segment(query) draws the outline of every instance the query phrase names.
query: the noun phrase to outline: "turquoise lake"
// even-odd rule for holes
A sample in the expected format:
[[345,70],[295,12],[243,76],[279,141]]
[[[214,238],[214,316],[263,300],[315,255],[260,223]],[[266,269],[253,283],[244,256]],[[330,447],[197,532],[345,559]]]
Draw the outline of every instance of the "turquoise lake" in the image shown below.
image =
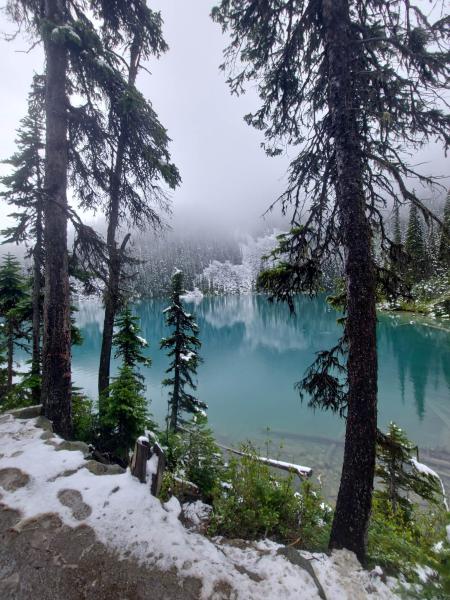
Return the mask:
[[[336,322],[337,314],[321,299],[300,298],[297,303],[297,315],[293,318],[285,305],[270,304],[264,296],[246,295],[205,298],[198,304],[186,303],[186,310],[196,315],[202,343],[201,354],[204,359],[198,370],[198,397],[207,403],[209,421],[221,443],[238,445],[242,441],[251,440],[264,454],[312,466],[329,496],[335,496],[339,478],[344,437],[345,423],[335,415],[318,411],[314,412],[301,402],[294,386],[314,358],[315,352],[331,347],[340,335],[340,328]],[[391,419],[401,426],[421,449],[421,458],[440,472],[448,484],[450,476],[450,334],[448,330],[428,326],[408,315],[381,313],[378,326],[379,372],[379,427],[385,429]],[[162,427],[167,409],[167,392],[160,384],[169,360],[159,348],[159,340],[167,334],[162,313],[167,304],[165,300],[149,300],[136,305],[135,309],[141,320],[142,336],[149,341],[148,353],[152,360],[152,367],[143,369],[151,411]],[[84,338],[84,344],[73,351],[73,376],[75,384],[83,388],[92,398],[96,397],[97,373],[103,315],[101,305],[86,301],[79,306],[77,320]]]

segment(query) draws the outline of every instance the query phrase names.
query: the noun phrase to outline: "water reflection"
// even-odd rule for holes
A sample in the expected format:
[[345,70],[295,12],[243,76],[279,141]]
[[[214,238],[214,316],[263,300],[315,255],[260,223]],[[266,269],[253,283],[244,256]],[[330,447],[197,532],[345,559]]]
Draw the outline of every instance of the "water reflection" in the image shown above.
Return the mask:
[[[204,362],[199,369],[199,395],[209,406],[209,419],[218,436],[233,442],[248,438],[263,440],[265,430],[269,425],[273,436],[294,448],[302,437],[304,441],[319,444],[327,440],[337,449],[342,445],[344,425],[337,417],[319,412],[314,413],[301,404],[292,386],[302,375],[317,351],[331,346],[341,333],[334,313],[322,299],[300,298],[297,303],[297,317],[291,317],[286,306],[269,304],[263,296],[249,296],[211,297],[188,309],[195,313],[200,327]],[[409,323],[409,318],[384,314],[379,316],[379,424],[385,428],[391,419],[400,423],[421,446],[450,450],[450,333]],[[154,300],[141,303],[135,308],[140,317],[143,335],[149,342],[153,366],[144,370],[148,394],[155,417],[162,421],[166,412],[167,391],[160,386],[167,363],[166,356],[159,349],[159,340],[167,333],[162,314],[165,301]],[[91,302],[81,305],[77,316],[85,341],[83,347],[74,349],[74,380],[91,395],[95,397],[102,317],[101,307]]]

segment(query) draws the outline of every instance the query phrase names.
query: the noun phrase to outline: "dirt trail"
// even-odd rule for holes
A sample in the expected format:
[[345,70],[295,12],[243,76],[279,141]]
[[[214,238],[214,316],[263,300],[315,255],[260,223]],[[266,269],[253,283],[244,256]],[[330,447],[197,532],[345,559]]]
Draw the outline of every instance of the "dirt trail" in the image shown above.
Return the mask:
[[122,560],[97,540],[94,532],[90,527],[83,524],[75,528],[67,527],[56,514],[48,514],[23,522],[19,513],[0,504],[0,598],[7,600],[29,600],[33,598],[41,600],[141,600],[187,600],[199,598],[200,581],[190,578],[180,581],[175,572],[140,566],[134,559]]

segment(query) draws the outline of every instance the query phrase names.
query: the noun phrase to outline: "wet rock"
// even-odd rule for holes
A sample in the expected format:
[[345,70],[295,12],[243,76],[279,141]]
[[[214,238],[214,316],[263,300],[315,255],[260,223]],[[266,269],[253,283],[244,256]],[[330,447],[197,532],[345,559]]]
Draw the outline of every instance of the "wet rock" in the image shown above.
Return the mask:
[[296,550],[292,547],[288,546],[278,549],[277,554],[285,557],[288,561],[297,566],[303,569],[310,575],[314,582],[317,588],[319,596],[323,600],[327,600],[324,590],[312,566],[310,561],[304,557]]
[[0,470],[0,484],[5,490],[10,491],[14,491],[21,487],[24,487],[28,483],[30,479],[28,475],[19,469],[15,468],[5,468]]
[[62,504],[67,507],[70,508],[73,516],[77,520],[82,520],[86,519],[90,515],[92,511],[91,507],[84,502],[81,494],[78,490],[67,489],[58,491],[58,498],[61,503]]
[[45,431],[52,432],[53,434],[53,426],[51,421],[45,417],[41,415],[37,418],[35,425],[35,426],[44,430]]
[[114,475],[126,473],[125,469],[116,464],[107,464],[96,462],[98,461],[90,460],[83,466],[95,475]]
[[35,405],[7,411],[7,413],[18,419],[28,419],[35,418],[40,416],[42,411],[42,404],[37,404],[39,405]]
[[79,441],[64,441],[54,448],[58,451],[64,450],[73,451],[81,451],[85,457],[89,455],[90,451],[89,447],[86,443]]

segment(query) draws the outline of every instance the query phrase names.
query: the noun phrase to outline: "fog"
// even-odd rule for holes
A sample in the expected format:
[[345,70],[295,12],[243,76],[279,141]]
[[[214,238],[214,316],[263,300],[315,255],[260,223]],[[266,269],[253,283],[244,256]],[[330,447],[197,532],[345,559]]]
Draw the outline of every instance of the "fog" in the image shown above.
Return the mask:
[[[288,154],[275,158],[268,158],[260,147],[264,135],[244,124],[243,115],[259,106],[255,89],[250,89],[247,94],[238,98],[230,95],[224,75],[218,68],[222,60],[222,53],[227,41],[219,26],[212,22],[209,15],[213,2],[209,0],[197,0],[190,2],[183,0],[155,0],[150,3],[153,9],[161,10],[164,21],[164,35],[171,49],[159,60],[151,60],[146,66],[152,74],[141,72],[138,84],[143,93],[150,99],[173,141],[170,146],[173,159],[181,171],[182,185],[171,194],[174,212],[172,224],[175,229],[216,229],[253,231],[272,223],[280,225],[280,217],[276,211],[264,225],[261,215],[284,189],[289,158]],[[0,157],[7,158],[14,150],[15,130],[21,117],[26,113],[26,99],[33,72],[42,70],[42,49],[38,47],[26,53],[32,44],[20,35],[14,42],[0,41],[1,55],[0,76],[3,83],[0,92],[0,123],[2,134],[0,142]],[[420,168],[423,172],[445,174],[449,165],[438,146],[429,146],[426,150],[413,158],[414,163],[422,163]],[[1,14],[0,31],[13,32],[14,26]],[[0,205],[0,216],[3,222],[8,208]]]

